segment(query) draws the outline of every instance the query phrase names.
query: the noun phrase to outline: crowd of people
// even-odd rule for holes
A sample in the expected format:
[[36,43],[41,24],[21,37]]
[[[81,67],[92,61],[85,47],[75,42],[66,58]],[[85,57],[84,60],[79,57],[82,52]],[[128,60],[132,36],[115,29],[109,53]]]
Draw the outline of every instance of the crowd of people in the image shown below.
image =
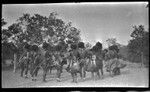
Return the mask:
[[43,81],[46,81],[46,76],[49,71],[50,73],[52,69],[56,69],[57,71],[56,76],[58,81],[60,81],[61,74],[63,70],[63,65],[67,65],[66,71],[70,73],[71,73],[74,82],[78,82],[76,81],[77,77],[77,73],[80,73],[81,78],[85,78],[86,71],[88,71],[93,73],[95,72],[99,72],[99,69],[101,69],[102,76],[103,74],[103,61],[108,61],[113,58],[118,58],[117,51],[113,50],[106,50],[108,49],[102,50],[102,44],[100,43],[98,43],[90,49],[86,49],[83,42],[79,42],[78,44],[71,44],[70,47],[72,49],[67,49],[63,50],[61,46],[57,46],[53,47],[47,43],[45,42],[44,42],[42,47],[40,47],[36,45],[29,45],[27,42],[24,46],[24,53],[21,55],[17,66],[21,68],[21,77],[29,78],[28,77],[30,76],[27,74],[30,74],[32,78],[32,81],[35,81],[38,74],[38,72],[41,68],[43,71]]

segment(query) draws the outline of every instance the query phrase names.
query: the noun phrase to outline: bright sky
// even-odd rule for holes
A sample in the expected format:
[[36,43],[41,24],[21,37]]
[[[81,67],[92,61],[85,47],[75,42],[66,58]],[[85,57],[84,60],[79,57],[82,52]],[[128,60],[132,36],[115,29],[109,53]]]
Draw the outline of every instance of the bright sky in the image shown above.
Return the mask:
[[132,28],[133,25],[137,25],[140,24],[144,25],[146,30],[148,29],[149,21],[148,16],[148,8],[146,8],[147,2],[129,3],[125,3],[120,3],[83,3],[76,3],[64,4],[66,3],[60,4],[62,3],[52,4],[3,4],[2,7],[2,18],[4,18],[8,23],[6,27],[13,23],[20,17],[24,14],[22,13],[28,13],[32,15],[35,14],[39,14],[44,16],[48,16],[50,12],[57,12],[62,19],[67,22],[71,21],[75,27],[76,27],[81,30],[81,37],[84,42],[91,42],[89,43],[94,44],[98,41],[102,42],[103,43],[103,47],[107,47],[106,41],[107,39],[112,37],[116,37],[118,42],[124,45],[127,45],[129,38],[130,40],[130,35],[133,29]]

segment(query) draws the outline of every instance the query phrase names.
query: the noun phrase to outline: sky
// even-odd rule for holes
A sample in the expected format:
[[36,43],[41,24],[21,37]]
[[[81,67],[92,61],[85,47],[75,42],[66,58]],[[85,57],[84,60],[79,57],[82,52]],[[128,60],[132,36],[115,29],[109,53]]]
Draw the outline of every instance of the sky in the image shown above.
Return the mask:
[[34,14],[38,14],[49,17],[47,16],[52,12],[56,12],[60,15],[57,16],[62,19],[67,23],[68,22],[72,22],[72,25],[81,30],[81,37],[82,41],[91,43],[93,45],[98,41],[102,43],[103,47],[107,47],[106,39],[114,37],[116,38],[118,43],[125,45],[127,45],[129,40],[131,39],[130,36],[133,30],[132,26],[135,25],[140,25],[140,24],[144,25],[145,29],[147,30],[149,26],[148,8],[146,8],[147,2],[129,3],[128,2],[124,3],[108,3],[102,2],[104,3],[60,3],[54,4],[56,3],[50,4],[49,3],[43,4],[3,4],[2,7],[2,16],[8,24],[4,27],[6,27],[10,25],[16,21],[17,19],[23,15],[23,13],[28,13],[32,15]]

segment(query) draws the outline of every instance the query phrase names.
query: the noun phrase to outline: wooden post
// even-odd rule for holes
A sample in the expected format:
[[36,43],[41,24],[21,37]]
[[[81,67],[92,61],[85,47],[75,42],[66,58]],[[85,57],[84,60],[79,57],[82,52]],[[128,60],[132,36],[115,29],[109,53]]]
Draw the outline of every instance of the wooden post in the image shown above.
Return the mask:
[[143,67],[144,63],[143,52],[141,52],[141,58],[142,62],[141,63],[141,67]]
[[17,62],[17,56],[14,52],[14,59],[13,64],[14,62],[14,68],[13,72],[15,73],[16,72]]

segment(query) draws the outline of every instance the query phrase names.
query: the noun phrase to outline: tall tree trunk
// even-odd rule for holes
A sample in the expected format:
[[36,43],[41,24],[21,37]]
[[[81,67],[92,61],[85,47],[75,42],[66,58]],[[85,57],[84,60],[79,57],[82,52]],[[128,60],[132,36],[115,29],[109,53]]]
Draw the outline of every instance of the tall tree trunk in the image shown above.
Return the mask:
[[17,54],[14,53],[14,59],[13,64],[14,62],[14,68],[13,72],[15,73],[16,72],[17,62]]

